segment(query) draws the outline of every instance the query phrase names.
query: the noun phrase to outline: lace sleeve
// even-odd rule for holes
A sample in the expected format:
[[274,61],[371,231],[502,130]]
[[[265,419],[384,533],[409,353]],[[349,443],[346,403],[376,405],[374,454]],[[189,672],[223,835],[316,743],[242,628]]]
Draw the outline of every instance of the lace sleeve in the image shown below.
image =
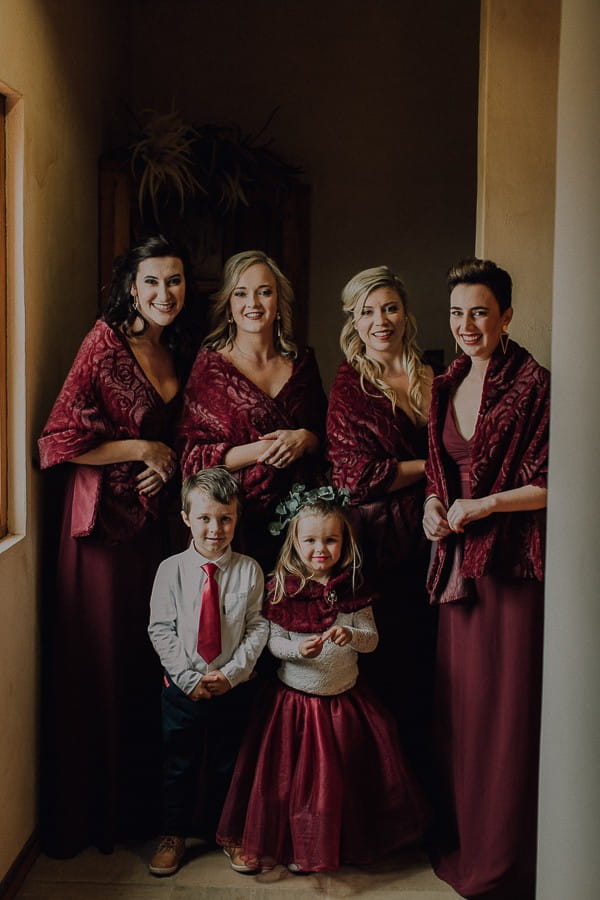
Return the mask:
[[374,617],[371,607],[366,607],[354,613],[353,618],[352,625],[350,629],[352,633],[351,647],[359,653],[366,653],[371,652],[376,648],[379,639]]
[[303,658],[300,653],[299,647],[302,639],[290,636],[290,632],[284,629],[274,622],[270,622],[270,633],[268,643],[268,648],[274,657],[284,660],[298,660]]

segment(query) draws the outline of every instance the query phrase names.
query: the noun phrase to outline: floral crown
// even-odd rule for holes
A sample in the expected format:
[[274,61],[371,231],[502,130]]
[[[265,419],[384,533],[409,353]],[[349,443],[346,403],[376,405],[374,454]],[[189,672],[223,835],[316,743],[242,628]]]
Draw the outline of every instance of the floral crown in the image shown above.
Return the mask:
[[294,484],[286,498],[277,505],[275,512],[279,518],[269,523],[268,529],[271,535],[278,536],[287,526],[293,517],[304,507],[320,502],[328,504],[332,507],[345,507],[349,505],[350,493],[348,489],[344,488],[337,489],[329,485],[307,490],[304,484]]

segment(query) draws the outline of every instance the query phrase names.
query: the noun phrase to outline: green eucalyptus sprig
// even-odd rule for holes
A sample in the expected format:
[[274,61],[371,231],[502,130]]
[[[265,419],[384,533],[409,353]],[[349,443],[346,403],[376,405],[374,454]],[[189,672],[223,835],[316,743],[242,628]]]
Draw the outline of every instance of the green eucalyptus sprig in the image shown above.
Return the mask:
[[350,493],[348,489],[344,488],[337,489],[331,485],[323,486],[307,490],[305,485],[297,483],[292,486],[288,495],[275,507],[275,512],[279,518],[269,524],[268,529],[271,535],[278,536],[286,528],[290,521],[303,507],[318,502],[322,502],[340,507],[348,506],[350,501]]

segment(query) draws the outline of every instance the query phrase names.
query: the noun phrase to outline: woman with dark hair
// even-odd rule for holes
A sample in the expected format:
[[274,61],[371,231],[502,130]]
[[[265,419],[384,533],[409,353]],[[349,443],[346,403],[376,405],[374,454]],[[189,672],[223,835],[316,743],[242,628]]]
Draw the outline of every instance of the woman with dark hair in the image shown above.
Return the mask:
[[238,529],[242,551],[257,559],[268,573],[274,563],[280,540],[269,534],[268,524],[274,517],[275,506],[296,481],[311,487],[319,477],[326,406],[326,401],[314,353],[308,348],[298,350],[292,336],[293,291],[290,283],[274,261],[261,251],[249,250],[234,255],[225,264],[222,288],[212,297],[211,330],[195,361],[186,388],[179,438],[183,477],[205,468],[223,464],[237,474],[244,491],[244,513]]
[[57,561],[56,593],[45,612],[48,626],[44,690],[42,845],[49,854],[67,857],[91,843],[108,852],[117,837],[138,833],[141,824],[152,829],[156,793],[151,777],[160,773],[159,709],[160,675],[147,635],[148,605],[155,569],[169,551],[165,512],[177,463],[172,444],[185,364],[183,317],[187,274],[184,252],[162,236],[147,238],[116,261],[107,309],[85,338],[51,412],[39,442],[41,468],[66,464],[66,488]]
[[434,380],[429,428],[428,482],[423,521],[426,536],[436,544],[428,581],[432,602],[440,605],[434,716],[434,731],[441,784],[442,811],[434,862],[435,872],[464,897],[494,900],[533,900],[535,893],[535,857],[542,648],[544,535],[549,428],[549,374],[525,349],[509,339],[507,330],[512,317],[510,274],[489,260],[469,259],[456,264],[448,273],[451,330],[461,354],[443,375]]
[[367,576],[380,596],[374,606],[380,633],[380,645],[362,667],[374,690],[394,713],[411,763],[424,779],[428,773],[427,758],[434,660],[435,616],[428,605],[425,586],[429,549],[420,527],[425,483],[424,470],[427,451],[427,420],[433,371],[422,360],[416,342],[416,324],[408,308],[407,290],[398,275],[385,265],[357,272],[341,292],[345,320],[339,341],[346,360],[339,367],[330,393],[327,423],[328,453],[336,486],[349,488],[356,529],[368,565]]

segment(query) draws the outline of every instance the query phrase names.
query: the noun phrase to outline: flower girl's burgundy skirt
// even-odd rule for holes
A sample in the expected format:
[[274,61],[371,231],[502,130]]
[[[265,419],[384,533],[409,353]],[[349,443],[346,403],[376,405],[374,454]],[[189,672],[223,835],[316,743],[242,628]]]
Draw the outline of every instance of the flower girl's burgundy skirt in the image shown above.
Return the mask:
[[216,837],[219,843],[240,846],[246,855],[259,858],[263,865],[296,863],[305,871],[336,870],[341,863],[367,864],[421,838],[427,819],[425,799],[405,764],[393,718],[363,685],[339,695],[324,697],[305,694],[280,684],[268,687],[242,746]]

